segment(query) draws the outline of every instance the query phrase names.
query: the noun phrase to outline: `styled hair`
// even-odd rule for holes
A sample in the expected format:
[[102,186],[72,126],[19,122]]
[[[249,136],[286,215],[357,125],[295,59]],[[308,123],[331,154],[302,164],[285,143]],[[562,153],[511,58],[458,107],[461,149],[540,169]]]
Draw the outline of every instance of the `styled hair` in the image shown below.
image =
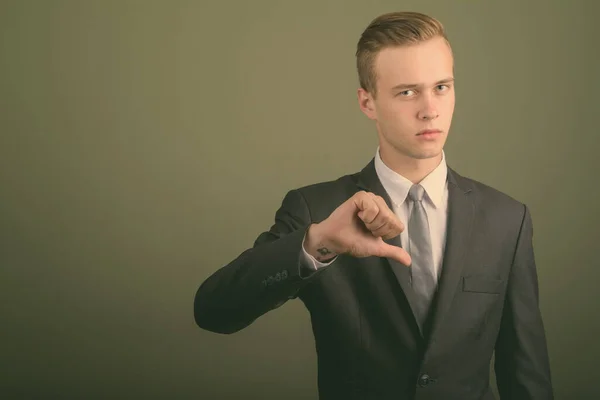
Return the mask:
[[437,19],[421,13],[405,11],[407,12],[394,12],[381,15],[374,19],[363,32],[357,44],[356,59],[359,82],[361,87],[375,97],[377,78],[375,68],[375,60],[378,53],[385,48],[412,45],[437,37],[442,37],[449,43],[443,25]]

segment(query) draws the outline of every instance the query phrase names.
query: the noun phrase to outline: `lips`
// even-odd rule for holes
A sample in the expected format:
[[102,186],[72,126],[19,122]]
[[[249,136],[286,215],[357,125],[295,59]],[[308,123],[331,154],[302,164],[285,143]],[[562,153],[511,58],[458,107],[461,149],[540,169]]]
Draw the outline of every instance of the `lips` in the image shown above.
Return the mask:
[[416,134],[419,135],[428,134],[432,134],[441,133],[441,130],[437,129],[426,129],[421,131],[420,131]]

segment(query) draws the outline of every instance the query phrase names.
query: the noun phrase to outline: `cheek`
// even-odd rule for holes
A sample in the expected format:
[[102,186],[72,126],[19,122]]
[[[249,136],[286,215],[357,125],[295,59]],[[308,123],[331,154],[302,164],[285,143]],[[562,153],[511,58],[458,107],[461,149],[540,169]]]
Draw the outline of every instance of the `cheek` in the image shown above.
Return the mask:
[[454,107],[454,101],[448,108],[446,112],[446,119],[449,124],[453,117]]
[[382,126],[387,135],[395,140],[404,140],[409,137],[411,132],[418,130],[416,124],[412,123],[410,118],[406,115],[397,112],[392,115],[385,122]]
[[450,113],[452,113],[454,109],[455,103],[455,96],[452,94],[447,100],[446,105],[447,111]]
[[414,113],[410,104],[406,103],[398,103],[389,105],[385,110],[384,118],[391,123],[398,124],[406,124]]

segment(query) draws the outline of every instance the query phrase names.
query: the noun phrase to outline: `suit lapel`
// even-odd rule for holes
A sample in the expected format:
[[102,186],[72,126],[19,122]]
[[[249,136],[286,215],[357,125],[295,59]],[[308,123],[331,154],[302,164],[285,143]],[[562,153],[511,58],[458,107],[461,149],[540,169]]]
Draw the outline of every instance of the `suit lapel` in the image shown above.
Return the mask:
[[[442,323],[447,313],[459,283],[464,263],[463,259],[469,242],[474,216],[474,203],[468,183],[462,177],[448,166],[448,214],[446,243],[442,265],[442,270],[437,292],[432,305],[432,311],[427,326],[421,326],[415,316],[416,299],[410,281],[410,269],[392,258],[386,258],[400,285],[410,307],[413,312],[413,319],[418,328],[422,338],[430,338],[438,334]],[[376,173],[373,160],[358,174],[357,186],[362,190],[369,191],[382,197],[391,209],[392,205],[391,199],[383,187]],[[387,243],[401,247],[400,236],[386,241]],[[426,328],[430,326],[431,330]]]
[[430,339],[439,334],[442,323],[447,315],[448,311],[459,285],[463,267],[465,263],[464,259],[466,251],[470,244],[470,239],[475,213],[475,199],[467,181],[449,167],[448,169],[448,214],[446,242],[440,278],[430,317],[431,325],[431,330],[428,336]]
[[[408,267],[391,258],[386,258],[391,268],[399,283],[411,309],[414,321],[417,326],[422,338],[423,336],[423,327],[418,323],[418,319],[415,317],[416,303],[414,292],[411,285],[410,271]],[[390,198],[381,183],[377,175],[374,165],[374,159],[359,173],[358,187],[363,190],[371,192],[383,198],[390,209],[392,209],[392,203]],[[394,238],[385,241],[386,243],[400,247],[402,247],[399,235]]]

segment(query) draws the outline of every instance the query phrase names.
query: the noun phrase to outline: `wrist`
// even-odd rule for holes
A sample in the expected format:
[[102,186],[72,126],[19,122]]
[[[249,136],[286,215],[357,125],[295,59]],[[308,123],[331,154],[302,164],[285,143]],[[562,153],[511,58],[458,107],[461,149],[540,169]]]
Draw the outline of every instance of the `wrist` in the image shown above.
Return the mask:
[[334,250],[331,242],[325,233],[322,225],[317,223],[310,225],[307,231],[305,243],[305,249],[307,253],[320,262],[328,262],[339,254]]

